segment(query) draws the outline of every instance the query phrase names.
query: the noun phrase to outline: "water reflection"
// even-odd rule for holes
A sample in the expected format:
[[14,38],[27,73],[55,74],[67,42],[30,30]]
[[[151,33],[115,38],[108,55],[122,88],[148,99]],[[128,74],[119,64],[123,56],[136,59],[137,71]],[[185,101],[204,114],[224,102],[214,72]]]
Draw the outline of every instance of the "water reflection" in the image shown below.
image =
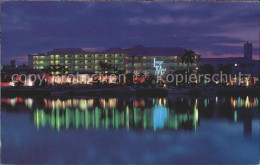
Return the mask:
[[164,128],[164,123],[167,118],[167,110],[164,106],[160,105],[155,105],[155,107],[153,113],[153,127],[155,131],[158,128]]
[[155,105],[153,109],[147,108],[139,108],[135,107],[131,111],[128,105],[127,105],[124,111],[117,108],[107,109],[108,108],[102,109],[96,105],[93,109],[89,109],[81,110],[78,108],[73,109],[69,108],[65,108],[64,110],[58,109],[53,109],[49,111],[42,109],[36,109],[33,113],[34,122],[38,129],[47,125],[51,126],[51,128],[55,128],[59,131],[62,127],[67,129],[72,128],[83,128],[87,129],[92,128],[111,128],[116,129],[123,128],[130,129],[128,128],[145,129],[152,129],[156,130],[166,128],[176,129],[183,128],[188,128],[192,129],[193,125],[191,125],[193,122],[195,127],[199,119],[194,119],[192,115],[186,113],[180,114],[174,112],[170,112],[169,108],[167,108],[162,105]]
[[241,99],[241,97],[235,98],[231,97],[231,100],[230,101],[234,109],[235,108],[243,108],[243,107],[247,108],[251,108],[258,107],[259,101],[258,102],[258,98],[254,97],[251,101],[247,95],[246,99]]
[[252,132],[252,117],[258,117],[259,101],[257,97],[247,97],[233,97],[227,98],[223,97],[193,98],[187,98],[183,97],[177,98],[137,98],[75,98],[71,99],[37,98],[23,98],[19,97],[11,98],[1,98],[2,104],[8,112],[24,112],[22,109],[29,113],[33,123],[39,130],[44,127],[50,127],[59,131],[62,129],[78,129],[82,128],[87,129],[134,129],[147,130],[151,129],[155,131],[162,129],[166,129],[177,130],[181,129],[190,130],[196,130],[199,125],[199,118],[225,118],[234,122],[235,123],[240,121],[244,123],[244,134],[249,136]]

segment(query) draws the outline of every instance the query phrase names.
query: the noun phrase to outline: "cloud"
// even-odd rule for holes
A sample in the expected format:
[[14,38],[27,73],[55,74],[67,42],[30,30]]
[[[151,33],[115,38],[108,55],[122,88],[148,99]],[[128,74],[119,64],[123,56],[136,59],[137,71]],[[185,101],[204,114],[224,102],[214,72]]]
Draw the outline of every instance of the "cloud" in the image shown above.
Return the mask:
[[158,24],[156,25],[161,24],[170,24],[174,23],[173,17],[172,19],[170,16],[160,16],[158,17],[136,17],[130,18],[126,21],[128,21],[130,25],[135,25],[144,24],[142,23],[147,24],[155,25]]
[[20,62],[27,62],[28,60],[28,59],[27,55],[22,55],[24,56],[18,56],[14,59]]
[[225,46],[238,47],[243,47],[243,44],[245,43],[215,43],[212,45],[218,45]]
[[[243,47],[245,42],[240,42],[238,43],[214,43],[213,45],[227,46],[230,47]],[[255,48],[259,48],[260,47],[259,43],[253,43],[252,47]]]
[[243,22],[237,23],[231,23],[223,25],[221,25],[212,32],[208,33],[205,33],[204,36],[221,36],[229,38],[236,39],[243,41],[258,42],[259,42],[259,35],[258,22],[256,21],[257,22],[253,22],[250,24],[244,24]]
[[[235,53],[237,54],[231,53],[227,53],[219,55],[214,54],[212,51],[206,50],[208,51],[199,50],[195,50],[195,53],[199,54],[200,56],[201,54],[201,58],[221,58],[236,57],[244,57],[244,54],[242,53]],[[256,60],[260,60],[259,54],[253,54],[253,59]]]
[[205,20],[203,19],[196,18],[192,18],[185,16],[180,16],[177,18],[167,15],[160,15],[162,16],[154,17],[136,17],[130,18],[127,20],[131,26],[132,25],[148,24],[155,25],[172,24],[176,26],[183,26],[188,25],[190,26],[199,24],[205,22]]
[[[256,3],[228,2],[152,2],[145,3],[135,2],[33,2],[7,2],[2,5],[2,52],[3,56],[2,61],[9,64],[8,57],[15,58],[19,56],[36,52],[47,52],[54,48],[67,48],[78,47],[95,49],[96,48],[123,47],[130,47],[137,44],[141,44],[147,46],[172,46],[203,51],[211,51],[214,56],[232,55],[235,56],[243,53],[243,47],[243,43],[247,41],[252,42],[255,54],[259,53],[259,27],[258,23],[259,15],[259,9]],[[240,42],[242,46],[237,46]]]
[[83,50],[87,51],[91,51],[91,52],[104,50],[104,47],[86,47],[82,48]]
[[5,59],[6,63],[10,62],[12,60],[16,60],[16,62],[21,64],[22,63],[27,63],[28,62],[28,58],[27,55],[20,55],[22,56],[11,57],[13,56],[5,57]]

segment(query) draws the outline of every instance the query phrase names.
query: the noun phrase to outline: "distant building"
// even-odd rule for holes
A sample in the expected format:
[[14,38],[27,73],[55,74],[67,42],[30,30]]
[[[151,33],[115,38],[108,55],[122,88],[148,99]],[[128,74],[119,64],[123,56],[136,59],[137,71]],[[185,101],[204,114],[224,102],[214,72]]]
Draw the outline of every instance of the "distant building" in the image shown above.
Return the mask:
[[239,73],[245,76],[248,75],[249,75],[254,78],[253,82],[258,81],[259,81],[258,78],[260,75],[260,61],[258,60],[253,60],[252,57],[252,44],[247,42],[247,43],[244,44],[244,57],[240,57],[220,58],[201,58],[199,63],[200,65],[209,64],[213,66],[215,72],[218,73],[220,66],[230,65],[232,72],[230,73],[234,76],[235,75],[239,75]]
[[242,74],[249,74],[253,76],[259,76],[259,72],[260,68],[259,63],[260,61],[258,60],[250,60],[246,59],[243,57],[232,57],[230,58],[201,58],[199,63],[200,65],[209,64],[213,66],[215,72],[217,73],[220,66],[229,65],[230,65],[232,70],[232,75],[237,74],[240,72]]
[[252,43],[248,43],[248,40],[247,43],[244,44],[244,57],[249,60],[253,59],[252,58]]
[[258,77],[259,75],[260,65],[259,60],[253,60],[252,57],[252,44],[247,42],[247,43],[244,44],[244,57],[239,57],[221,58],[201,58],[200,61],[200,65],[209,64],[213,66],[215,71],[216,72],[217,72],[220,66],[226,65],[230,65],[232,69],[232,74],[238,74],[239,72],[242,74],[249,74],[252,76]]

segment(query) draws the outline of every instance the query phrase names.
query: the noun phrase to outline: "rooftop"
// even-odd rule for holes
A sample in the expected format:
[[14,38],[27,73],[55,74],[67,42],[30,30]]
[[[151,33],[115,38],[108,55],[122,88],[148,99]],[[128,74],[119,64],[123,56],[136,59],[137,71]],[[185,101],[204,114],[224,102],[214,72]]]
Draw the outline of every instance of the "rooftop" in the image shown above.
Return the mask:
[[54,49],[47,53],[48,54],[54,54],[59,53],[63,54],[76,53],[86,53],[86,51],[85,51],[81,48],[54,48]]
[[[130,48],[111,48],[101,51],[95,53],[123,53],[128,52],[126,53],[130,56],[141,56],[145,55],[150,56],[163,56],[176,55],[180,55],[184,54],[184,49],[180,47],[146,47],[141,45],[137,45]],[[81,48],[54,48],[54,49],[46,53],[42,53],[34,54],[32,55],[42,55],[58,54],[63,54],[80,53],[78,54],[85,53],[93,53],[93,51],[86,51]]]

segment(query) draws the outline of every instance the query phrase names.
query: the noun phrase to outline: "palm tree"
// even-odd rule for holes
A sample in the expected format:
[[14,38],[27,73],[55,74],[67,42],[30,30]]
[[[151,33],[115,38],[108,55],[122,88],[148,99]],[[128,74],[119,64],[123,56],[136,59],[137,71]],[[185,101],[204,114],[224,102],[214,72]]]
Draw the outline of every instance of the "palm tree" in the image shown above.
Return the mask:
[[191,64],[193,64],[195,59],[195,55],[194,57],[195,54],[193,50],[185,50],[185,54],[181,57],[182,63],[188,64],[187,65],[187,72],[188,76],[190,71],[189,70],[190,63]]
[[46,73],[50,73],[49,74],[53,72],[56,73],[56,72],[60,72],[60,74],[65,74],[68,70],[69,69],[64,66],[60,65],[50,65],[48,66],[44,69]]
[[101,62],[100,60],[99,65],[100,66],[102,71],[103,71],[104,74],[107,68],[106,63],[105,64],[102,60]]
[[58,66],[57,70],[61,73],[59,74],[65,74],[68,70],[68,68],[67,68],[63,65],[58,65],[57,68]]
[[53,72],[55,72],[55,66],[53,65],[48,65],[44,70],[46,73],[51,74]]
[[104,74],[106,70],[108,73],[111,73],[112,69],[115,73],[115,66],[114,66],[111,64],[101,61],[99,62],[99,66],[100,66],[102,71],[103,71]]

